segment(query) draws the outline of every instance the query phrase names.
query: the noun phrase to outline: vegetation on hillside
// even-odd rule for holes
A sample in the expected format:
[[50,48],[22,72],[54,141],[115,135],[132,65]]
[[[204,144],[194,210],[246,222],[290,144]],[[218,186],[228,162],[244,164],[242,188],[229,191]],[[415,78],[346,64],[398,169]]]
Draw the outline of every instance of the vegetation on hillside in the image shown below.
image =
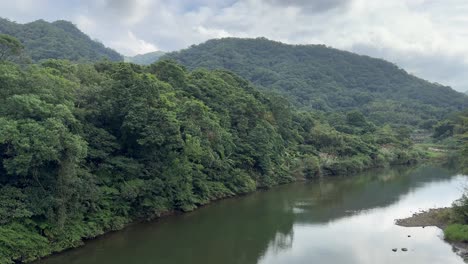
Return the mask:
[[466,111],[451,114],[448,118],[439,122],[434,126],[433,133],[433,138],[451,148],[457,151],[456,156],[461,159],[459,163],[468,174],[468,110],[464,110]]
[[102,44],[94,40],[79,30],[76,26],[69,22],[60,20],[50,23],[43,20],[39,20],[25,24],[19,24],[0,17],[0,34],[7,34],[16,38],[20,41],[25,48],[25,52],[32,60],[36,62],[47,59],[67,59],[73,61],[88,62],[93,62],[101,60],[105,58],[114,61],[122,61],[123,57],[118,53],[111,49],[107,48]]
[[[439,122],[434,126],[434,132],[433,137],[439,142],[450,148],[454,149],[454,159],[462,173],[468,174],[468,112],[466,109],[464,112],[454,113],[447,119]],[[445,239],[452,242],[468,242],[468,190],[466,190],[465,194],[458,200],[454,202],[452,208],[446,210],[443,217],[439,217],[441,222],[443,222],[443,226],[440,227],[444,229]]]
[[415,162],[421,154],[413,149],[408,130],[402,127],[378,126],[367,120],[360,111],[351,111],[330,116],[297,110],[281,97],[259,91],[247,81],[228,71],[199,69],[189,72],[174,62],[164,60],[149,66],[105,61],[92,64],[76,64],[63,60],[46,60],[39,64],[17,65],[14,59],[0,61],[0,238],[0,263],[24,262],[81,244],[83,239],[98,236],[110,230],[117,230],[136,219],[148,219],[173,211],[188,211],[214,200],[246,193],[299,179],[356,172],[366,168]]
[[156,52],[152,52],[143,54],[136,55],[131,57],[126,57],[125,56],[124,61],[141,65],[149,65],[158,61],[160,57],[161,57],[166,53],[162,51],[154,51]]
[[376,59],[330,48],[323,45],[288,45],[262,38],[250,39],[224,38],[226,39],[211,40],[184,50],[167,54],[164,58],[171,58],[191,69],[202,67],[210,69],[228,69],[266,90],[274,91],[286,96],[295,105],[307,110],[313,109],[327,112],[359,110],[375,124],[403,124],[428,129],[454,111],[458,111],[468,107],[468,98],[448,87],[428,82],[409,74],[395,65],[380,59]]

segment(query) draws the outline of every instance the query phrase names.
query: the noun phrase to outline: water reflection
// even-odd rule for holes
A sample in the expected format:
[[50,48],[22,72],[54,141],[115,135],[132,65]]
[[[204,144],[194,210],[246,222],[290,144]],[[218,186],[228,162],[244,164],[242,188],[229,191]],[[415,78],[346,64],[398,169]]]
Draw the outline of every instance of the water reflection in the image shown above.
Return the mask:
[[[465,178],[461,176],[456,176],[454,171],[437,167],[420,166],[413,168],[396,168],[369,172],[353,177],[324,179],[316,182],[292,184],[240,198],[222,201],[188,214],[168,218],[152,223],[139,224],[97,240],[91,241],[84,247],[44,260],[38,264],[69,263],[73,264],[168,263],[198,263],[202,264],[221,263],[233,264],[266,263],[423,263],[463,263],[461,259],[451,252],[451,248],[440,239],[441,231],[435,228],[404,228],[393,225],[393,219],[410,215],[412,209],[447,206],[463,192],[460,187]],[[391,252],[394,247],[407,247],[409,252]]]

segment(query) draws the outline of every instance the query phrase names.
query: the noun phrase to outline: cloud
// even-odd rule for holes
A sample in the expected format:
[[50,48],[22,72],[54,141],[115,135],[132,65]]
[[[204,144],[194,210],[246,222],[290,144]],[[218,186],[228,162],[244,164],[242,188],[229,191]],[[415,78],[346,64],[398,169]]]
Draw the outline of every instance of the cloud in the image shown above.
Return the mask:
[[130,55],[134,55],[147,53],[159,50],[155,45],[138,38],[130,31],[128,31],[126,35],[121,36],[121,38],[115,41],[110,41],[110,46],[114,47],[116,50],[120,50],[122,53]]
[[230,37],[230,34],[224,30],[216,29],[212,29],[206,28],[203,26],[198,26],[197,28],[196,26],[196,31],[202,35],[210,39],[213,38],[221,38]]
[[252,37],[261,36],[294,44],[321,43],[338,48],[390,60],[406,70],[426,79],[452,86],[460,91],[468,89],[466,72],[468,72],[468,38],[466,13],[468,13],[468,2],[461,0],[449,0],[444,2],[416,0],[371,1],[370,0],[332,1],[329,6],[322,6],[322,12],[317,12],[320,8],[312,9],[320,5],[322,1],[292,1],[264,0],[264,2],[244,0],[220,11],[215,17],[211,17],[209,23],[213,29],[221,28],[233,36]]
[[19,2],[0,1],[0,16],[23,22],[44,18],[48,20],[67,19],[77,24],[84,32],[126,55],[130,55],[160,48],[167,51],[176,50],[214,38],[229,36],[242,37],[264,37],[292,44],[322,44],[359,53],[386,59],[396,63],[408,71],[431,81],[450,85],[461,91],[468,90],[468,34],[468,2],[464,0],[447,0],[443,1],[427,0],[231,0],[97,0],[69,1],[47,0],[19,0]]
[[112,14],[114,19],[120,19],[124,21],[124,23],[130,26],[136,24],[141,21],[144,20],[149,13],[152,5],[155,1],[145,0],[101,0],[101,2],[98,1],[98,5],[97,6],[101,12],[98,13],[103,13]]
[[266,3],[283,7],[288,7],[292,6],[297,7],[306,12],[310,13],[323,12],[331,10],[342,7],[345,7],[353,1],[349,0],[262,0]]

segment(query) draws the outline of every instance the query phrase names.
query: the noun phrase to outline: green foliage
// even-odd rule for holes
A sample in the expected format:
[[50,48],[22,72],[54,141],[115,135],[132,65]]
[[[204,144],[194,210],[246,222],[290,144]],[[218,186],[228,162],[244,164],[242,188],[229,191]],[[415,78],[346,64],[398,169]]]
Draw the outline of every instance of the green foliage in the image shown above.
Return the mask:
[[160,57],[161,57],[166,53],[162,51],[154,51],[156,52],[151,52],[143,54],[136,55],[131,57],[126,57],[125,56],[124,61],[141,65],[149,65],[154,63],[158,61]]
[[461,198],[454,202],[452,206],[452,210],[453,214],[454,222],[464,224],[468,224],[468,197],[465,193]]
[[445,239],[450,241],[457,242],[468,242],[468,225],[457,224],[453,224],[448,226],[444,229],[444,233]]
[[438,140],[448,148],[456,149],[457,151],[458,160],[461,165],[463,171],[468,173],[468,112],[466,109],[465,111],[454,113],[447,119],[439,122],[434,128],[433,137]]
[[13,260],[24,262],[33,260],[40,256],[46,255],[52,252],[46,237],[42,236],[34,230],[18,223],[11,224],[0,226],[0,262],[6,264],[11,263],[11,264],[15,263]]
[[[286,96],[294,105],[307,110],[313,109],[330,112],[358,109],[371,121],[379,125],[388,124],[402,124],[430,128],[429,120],[441,120],[450,113],[468,107],[468,98],[450,88],[428,82],[407,73],[395,65],[380,59],[376,59],[330,48],[323,45],[288,45],[268,40],[264,38],[248,39],[224,38],[226,39],[210,40],[202,44],[193,46],[185,50],[166,54],[162,57],[176,60],[191,70],[201,67],[211,69],[228,69],[247,79],[264,90],[274,91]],[[356,119],[350,122],[360,122]]]
[[439,122],[433,127],[434,131],[433,137],[437,139],[441,139],[453,136],[454,132],[453,130],[454,130],[455,125],[453,121],[449,120],[446,120]]
[[[448,147],[456,148],[456,155],[455,160],[459,165],[463,173],[468,173],[468,111],[453,114],[450,118],[439,123],[439,125],[435,127],[434,137],[439,138],[450,136],[449,138],[445,138],[443,142]],[[465,191],[463,196],[452,204],[452,221],[458,224],[447,227],[445,234],[448,240],[464,242],[468,241],[468,191]],[[450,145],[446,143],[450,141]]]
[[310,179],[319,177],[321,173],[320,164],[319,158],[315,156],[308,154],[307,154],[293,160],[291,166],[291,175],[297,179]]
[[[50,23],[43,20],[39,20],[25,24],[19,24],[0,17],[0,32],[2,36],[0,39],[0,54],[2,53],[4,45],[5,34],[15,37],[24,45],[25,52],[30,56],[33,61],[39,61],[47,59],[66,59],[74,61],[97,61],[103,59],[108,59],[114,61],[122,61],[123,57],[112,49],[107,48],[102,44],[93,40],[71,23],[66,21],[57,21]],[[22,46],[10,41],[14,48],[10,49],[10,53],[15,54]],[[2,61],[2,54],[0,58]]]
[[[150,219],[175,211],[189,211],[215,200],[246,193],[299,179],[309,179],[328,175],[349,174],[373,167],[413,163],[422,157],[422,152],[413,148],[410,127],[418,125],[428,129],[435,125],[435,134],[441,138],[453,135],[464,157],[468,157],[468,119],[464,113],[446,121],[439,120],[450,111],[467,106],[467,100],[448,88],[430,84],[407,74],[393,65],[386,62],[318,46],[290,46],[262,39],[252,40],[229,39],[212,41],[169,56],[181,61],[191,71],[171,60],[161,60],[148,66],[104,60],[120,61],[122,56],[90,39],[70,23],[63,21],[52,22],[38,21],[23,25],[0,19],[0,32],[17,37],[22,43],[7,35],[0,35],[0,54],[6,54],[0,65],[0,263],[14,263],[28,261],[81,244],[83,239],[95,237],[111,230],[117,230],[137,219]],[[13,57],[20,55],[22,45],[37,65],[15,65]],[[465,198],[456,207],[458,217],[466,222]],[[76,64],[61,58],[76,61],[102,61],[92,64]],[[235,73],[247,78],[264,91],[258,89]],[[198,65],[218,70],[195,69]]]
[[260,92],[247,81],[228,71],[199,69],[191,72],[172,61],[163,60],[149,66],[104,61],[93,64],[77,64],[60,60],[47,60],[39,64],[20,67],[11,63],[0,63],[0,142],[0,262],[5,263],[22,262],[82,244],[83,239],[95,237],[111,230],[117,230],[136,219],[150,219],[174,211],[189,211],[215,200],[246,193],[299,179],[357,172],[372,167],[411,163],[417,158],[411,147],[408,130],[400,126],[377,127],[360,112],[325,114],[298,111],[286,100],[277,95]]
[[0,61],[11,60],[15,57],[16,57],[20,56],[24,48],[22,44],[15,38],[11,36],[4,34],[0,34]]

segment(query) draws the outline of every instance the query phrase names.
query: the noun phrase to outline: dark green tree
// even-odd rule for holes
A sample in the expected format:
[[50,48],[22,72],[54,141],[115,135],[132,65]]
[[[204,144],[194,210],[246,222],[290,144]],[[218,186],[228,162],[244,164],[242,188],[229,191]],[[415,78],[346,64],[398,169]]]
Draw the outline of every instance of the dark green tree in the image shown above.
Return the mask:
[[0,34],[0,61],[9,61],[13,60],[21,55],[24,48],[22,44],[21,44],[19,40],[9,35],[4,34]]

